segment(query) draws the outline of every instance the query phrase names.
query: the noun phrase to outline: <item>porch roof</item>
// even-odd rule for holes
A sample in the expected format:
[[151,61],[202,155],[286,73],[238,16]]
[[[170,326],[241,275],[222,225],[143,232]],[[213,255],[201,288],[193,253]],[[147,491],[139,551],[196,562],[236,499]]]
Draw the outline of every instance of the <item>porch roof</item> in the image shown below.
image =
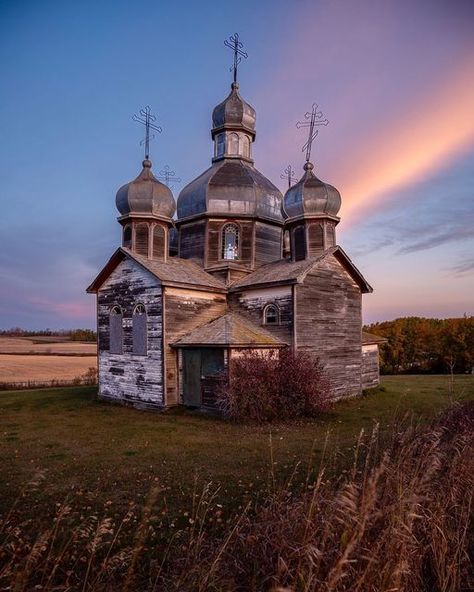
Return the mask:
[[256,325],[240,315],[236,313],[228,313],[195,329],[180,338],[170,345],[177,348],[184,347],[198,346],[213,347],[246,347],[250,348],[263,347],[283,347],[287,345],[267,330]]

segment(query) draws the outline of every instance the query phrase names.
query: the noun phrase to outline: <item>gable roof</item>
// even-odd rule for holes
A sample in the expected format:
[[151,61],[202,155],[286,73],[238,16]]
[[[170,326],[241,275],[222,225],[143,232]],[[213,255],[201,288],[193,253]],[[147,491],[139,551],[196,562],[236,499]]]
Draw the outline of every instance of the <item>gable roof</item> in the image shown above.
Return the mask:
[[265,329],[256,325],[247,319],[236,313],[228,313],[195,329],[180,338],[170,345],[174,347],[201,346],[226,346],[243,347],[247,346],[256,347],[283,347],[287,345],[275,336]]
[[351,260],[341,247],[335,246],[327,250],[318,257],[303,260],[294,262],[286,259],[273,262],[263,266],[245,277],[238,280],[231,285],[230,290],[235,291],[257,287],[286,284],[293,284],[302,283],[307,274],[322,261],[326,258],[332,255],[338,260],[360,287],[363,294],[374,291]]
[[226,289],[224,283],[217,278],[206,272],[198,265],[192,261],[178,258],[169,258],[167,262],[155,260],[151,260],[146,257],[131,252],[128,248],[120,247],[115,252],[107,263],[86,291],[90,293],[96,293],[100,287],[117,265],[126,258],[133,260],[157,278],[164,285],[183,287],[226,293]]

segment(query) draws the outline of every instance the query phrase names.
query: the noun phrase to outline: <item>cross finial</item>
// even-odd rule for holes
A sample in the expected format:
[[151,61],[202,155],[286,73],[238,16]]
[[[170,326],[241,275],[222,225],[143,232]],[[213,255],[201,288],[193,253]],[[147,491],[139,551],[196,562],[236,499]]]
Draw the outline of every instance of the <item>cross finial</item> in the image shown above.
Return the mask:
[[145,146],[145,159],[148,160],[149,158],[149,145],[150,139],[153,139],[155,137],[153,133],[150,134],[150,130],[157,131],[155,132],[161,133],[163,129],[159,126],[154,124],[156,120],[156,116],[152,115],[150,106],[146,106],[145,108],[140,109],[139,114],[133,114],[132,120],[140,123],[145,126],[145,138],[139,143]]
[[233,34],[229,38],[224,41],[224,45],[228,47],[233,50],[234,54],[234,62],[232,67],[231,65],[230,71],[234,70],[233,71],[233,80],[235,84],[237,81],[237,68],[239,63],[241,62],[242,58],[247,59],[248,55],[243,49],[243,43],[239,41],[239,37],[238,33]]
[[295,173],[290,163],[285,169],[283,173],[280,176],[281,179],[284,179],[288,181],[288,188],[291,188],[295,175]]
[[316,126],[327,126],[329,122],[324,116],[322,111],[318,111],[318,105],[314,102],[312,106],[312,111],[305,114],[305,122],[298,121],[296,124],[297,129],[309,127],[308,141],[302,146],[302,152],[306,152],[306,162],[310,162],[312,144],[319,132],[319,129],[314,130]]
[[159,172],[159,176],[157,178],[162,181],[171,189],[175,186],[170,185],[170,182],[179,183],[181,182],[181,178],[175,176],[175,172],[171,170],[169,166],[165,165],[163,169]]

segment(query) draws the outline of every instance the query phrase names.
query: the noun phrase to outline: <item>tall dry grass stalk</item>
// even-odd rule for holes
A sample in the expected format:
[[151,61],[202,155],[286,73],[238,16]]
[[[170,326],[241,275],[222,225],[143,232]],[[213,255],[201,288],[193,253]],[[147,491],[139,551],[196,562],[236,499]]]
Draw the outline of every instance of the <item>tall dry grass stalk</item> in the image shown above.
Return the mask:
[[221,528],[214,527],[221,513],[214,488],[206,486],[186,515],[187,525],[177,528],[172,518],[164,517],[162,491],[154,487],[144,507],[132,506],[121,520],[96,513],[81,517],[68,503],[59,509],[53,525],[39,530],[34,524],[19,523],[14,510],[6,514],[0,526],[0,589],[53,591],[80,590],[84,592],[118,590],[201,592],[208,591],[363,592],[450,592],[474,590],[472,558],[474,547],[474,403],[453,406],[430,426],[418,427],[409,422],[399,423],[388,442],[381,439],[377,427],[368,435],[361,432],[352,462],[340,468],[326,451],[315,475],[310,471],[298,490],[293,485],[279,486],[273,472],[267,494],[248,504]]

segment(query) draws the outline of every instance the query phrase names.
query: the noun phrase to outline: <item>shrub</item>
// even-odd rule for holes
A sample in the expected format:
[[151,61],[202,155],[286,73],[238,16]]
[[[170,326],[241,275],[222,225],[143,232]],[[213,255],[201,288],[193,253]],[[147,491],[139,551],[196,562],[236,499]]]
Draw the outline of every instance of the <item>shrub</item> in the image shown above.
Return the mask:
[[273,351],[263,353],[256,351],[245,352],[242,356],[231,360],[228,379],[223,381],[219,390],[217,400],[218,407],[226,418],[238,421],[268,422],[277,419],[290,419],[307,416],[312,416],[328,408],[331,400],[332,389],[328,378],[319,359],[305,352],[293,352],[289,349],[278,352]]

